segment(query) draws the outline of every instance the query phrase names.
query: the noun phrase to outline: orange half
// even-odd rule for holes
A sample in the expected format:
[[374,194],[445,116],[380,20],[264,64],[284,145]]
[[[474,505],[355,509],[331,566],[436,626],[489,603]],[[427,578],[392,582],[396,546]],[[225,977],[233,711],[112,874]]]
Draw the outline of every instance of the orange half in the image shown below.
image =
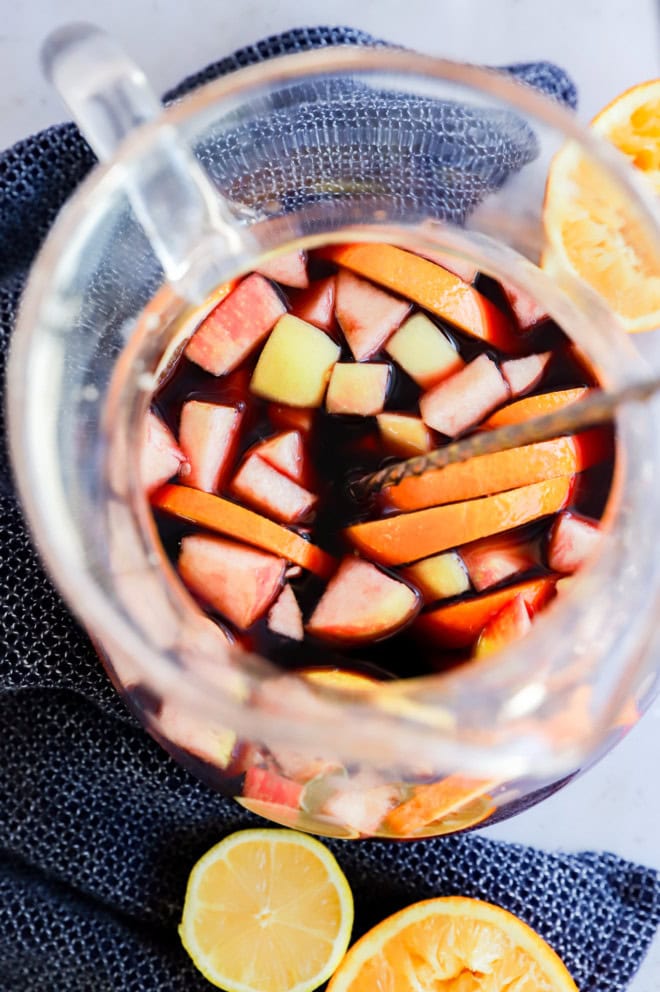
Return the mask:
[[434,899],[417,903],[388,918],[366,934],[350,950],[329,984],[327,992],[409,992],[413,990],[442,989],[446,992],[491,992],[508,989],[518,992],[577,992],[577,987],[560,958],[542,938],[515,916],[496,906],[469,898],[451,897]]
[[[646,331],[660,327],[660,252],[642,221],[635,216],[615,185],[596,164],[582,155],[574,143],[569,143],[555,156],[549,172],[544,209],[544,222],[548,244],[541,266],[552,275],[567,269],[581,277],[604,297],[623,325],[630,332]],[[593,130],[616,146],[644,176],[651,190],[660,197],[660,79],[634,86],[611,102],[592,122]]]

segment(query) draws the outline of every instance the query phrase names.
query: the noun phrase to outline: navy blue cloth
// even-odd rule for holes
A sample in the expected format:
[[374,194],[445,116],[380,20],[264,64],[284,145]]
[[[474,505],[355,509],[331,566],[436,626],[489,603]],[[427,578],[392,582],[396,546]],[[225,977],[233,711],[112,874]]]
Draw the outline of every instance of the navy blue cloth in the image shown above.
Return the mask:
[[[194,970],[176,935],[189,868],[208,847],[230,831],[262,822],[200,783],[165,754],[126,711],[110,685],[85,634],[77,626],[48,581],[30,544],[13,493],[4,446],[0,467],[0,992],[201,992],[211,986]],[[660,921],[660,886],[656,873],[608,854],[556,855],[466,835],[407,844],[328,842],[347,873],[356,898],[355,937],[389,913],[423,897],[458,893],[490,900],[518,914],[549,940],[566,962],[582,992],[619,992],[629,983]],[[0,157],[0,359],[3,364],[21,290],[33,256],[62,204],[91,167],[94,157],[74,126],[66,123],[24,140]],[[437,211],[464,214],[487,189],[494,188],[535,153],[534,135],[512,117],[489,119],[484,142],[470,149],[461,166],[473,179],[454,188],[451,200],[437,199]],[[242,50],[193,76],[167,96],[170,100],[217,76],[279,54],[333,44],[380,44],[361,32],[341,27],[295,30]],[[576,103],[575,87],[563,71],[549,63],[528,63],[507,70],[571,107]],[[442,164],[438,151],[419,163],[419,183],[437,182]],[[431,108],[430,131],[467,119],[454,109]],[[401,124],[420,107],[401,100],[393,110]],[[265,190],[252,186],[241,191],[258,203]],[[358,115],[362,109],[358,90],[352,93],[351,113]],[[321,113],[329,92],[316,93]]]

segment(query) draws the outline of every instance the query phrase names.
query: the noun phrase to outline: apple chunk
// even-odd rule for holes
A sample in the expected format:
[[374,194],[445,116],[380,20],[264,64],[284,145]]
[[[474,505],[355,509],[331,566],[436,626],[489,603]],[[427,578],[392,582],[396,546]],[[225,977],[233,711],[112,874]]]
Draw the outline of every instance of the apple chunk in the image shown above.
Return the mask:
[[241,282],[234,291],[207,316],[197,329],[188,343],[185,352],[187,358],[215,376],[223,375],[233,370],[258,346],[269,333],[277,321],[286,311],[286,307],[278,293],[268,280],[254,272]]
[[596,548],[601,536],[601,532],[597,522],[564,511],[557,518],[550,532],[548,546],[548,564],[551,569],[566,574],[570,574],[577,570]]
[[486,354],[481,354],[462,369],[427,392],[420,398],[420,412],[425,423],[447,436],[454,437],[478,423],[487,415],[509,398],[509,389],[496,364]]
[[340,355],[340,348],[327,334],[310,324],[291,315],[287,315],[280,318],[273,329],[260,355],[251,382],[251,391],[260,397],[282,404],[298,407],[318,407],[322,405],[327,386],[332,370]]
[[264,614],[281,588],[286,562],[275,556],[223,538],[195,534],[182,538],[178,567],[182,580],[192,592],[241,629],[247,628]]
[[352,414],[364,416],[373,416],[383,411],[390,378],[390,368],[389,364],[349,363],[338,363],[333,367],[326,398],[326,410],[332,414]]
[[392,454],[407,458],[430,451],[434,445],[431,433],[428,428],[420,418],[406,414],[386,412],[377,416],[378,427],[384,444]]
[[467,591],[470,587],[470,582],[465,565],[459,554],[455,550],[435,555],[417,562],[407,568],[403,574],[421,591],[426,603],[459,595]]
[[335,311],[336,279],[334,275],[315,282],[306,290],[292,298],[292,313],[296,316],[327,332],[331,332],[335,324],[334,310]]
[[485,657],[498,651],[527,634],[532,626],[528,607],[522,595],[517,595],[486,623],[477,642],[474,653],[475,657]]
[[506,361],[502,364],[501,371],[510,388],[512,397],[521,396],[536,386],[541,381],[552,355],[551,351],[546,353],[533,354],[517,359]]
[[417,313],[406,320],[387,342],[386,351],[422,389],[428,389],[464,367],[465,363],[448,337],[425,314]]
[[143,443],[140,455],[140,472],[143,485],[149,495],[178,473],[185,466],[186,456],[177,444],[173,434],[160,418],[150,410],[145,421],[145,431]]
[[316,496],[270,465],[257,454],[252,454],[246,458],[230,485],[231,492],[245,503],[258,509],[274,519],[284,523],[294,523],[307,516],[318,501]]
[[293,250],[285,253],[281,253],[258,266],[256,271],[266,277],[285,286],[304,289],[309,286],[309,280],[307,272],[307,257],[304,251]]
[[382,638],[391,634],[408,622],[419,610],[421,603],[417,593],[406,584],[386,574],[374,565],[356,557],[348,557],[343,560],[317,605],[307,625],[307,629],[310,634],[329,641],[351,643]]
[[289,430],[277,434],[257,444],[249,453],[257,455],[270,465],[296,482],[303,484],[307,475],[305,452],[302,436],[300,432],[295,430]]
[[481,592],[505,580],[529,570],[538,564],[529,543],[519,538],[505,534],[501,537],[490,537],[462,546],[461,553],[471,581],[477,591]]
[[356,360],[362,361],[371,357],[381,348],[390,336],[400,325],[410,310],[410,303],[397,298],[346,270],[340,270],[337,276],[336,291],[336,315],[347,342]]
[[217,491],[222,484],[237,442],[243,411],[235,407],[190,400],[183,405],[180,419],[179,434],[181,447],[190,465],[190,472],[184,473],[186,485],[208,492]]
[[302,641],[304,636],[302,614],[294,593],[290,585],[285,584],[279,596],[268,613],[268,626],[270,630],[283,636],[298,641]]

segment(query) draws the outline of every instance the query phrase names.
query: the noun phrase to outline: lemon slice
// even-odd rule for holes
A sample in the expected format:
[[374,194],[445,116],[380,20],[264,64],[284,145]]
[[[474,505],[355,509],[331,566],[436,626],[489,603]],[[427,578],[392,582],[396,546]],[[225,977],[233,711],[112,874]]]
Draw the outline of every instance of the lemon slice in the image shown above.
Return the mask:
[[353,924],[353,901],[350,888],[334,857],[320,842],[308,836],[289,830],[254,829],[234,833],[210,849],[194,866],[189,879],[179,933],[184,946],[198,969],[212,984],[229,992],[312,992],[334,972],[346,952]]

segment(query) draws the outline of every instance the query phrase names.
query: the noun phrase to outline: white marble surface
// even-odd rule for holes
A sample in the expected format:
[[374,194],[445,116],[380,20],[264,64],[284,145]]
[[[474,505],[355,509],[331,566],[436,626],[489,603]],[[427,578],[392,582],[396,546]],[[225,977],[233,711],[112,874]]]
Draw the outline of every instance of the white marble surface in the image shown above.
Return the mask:
[[[112,31],[143,66],[160,92],[166,89],[184,75],[246,43],[284,28],[306,24],[349,24],[427,52],[493,64],[539,58],[555,59],[569,69],[579,86],[581,98],[580,113],[586,120],[619,91],[642,80],[660,75],[658,5],[652,0],[404,0],[308,0],[304,3],[289,0],[113,0],[30,0],[22,4],[5,4],[0,39],[0,147],[66,116],[38,70],[38,51],[43,38],[53,27],[71,20],[91,20]],[[660,781],[657,770],[660,729],[660,701],[620,746],[589,773],[546,802],[511,821],[483,831],[487,836],[565,850],[608,849],[660,869]],[[660,937],[631,985],[631,992],[660,992]]]

